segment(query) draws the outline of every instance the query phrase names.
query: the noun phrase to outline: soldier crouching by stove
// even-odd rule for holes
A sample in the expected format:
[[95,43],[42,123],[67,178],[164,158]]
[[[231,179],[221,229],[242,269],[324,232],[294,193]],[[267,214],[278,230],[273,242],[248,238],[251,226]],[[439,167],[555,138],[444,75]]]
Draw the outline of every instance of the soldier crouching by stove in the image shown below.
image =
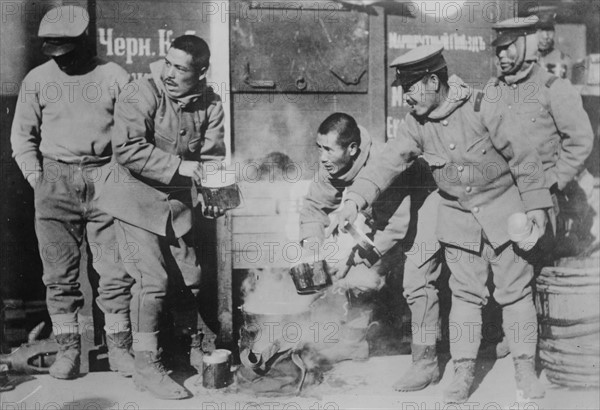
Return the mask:
[[[414,244],[432,249],[439,249],[434,230],[439,199],[430,170],[424,162],[416,161],[405,174],[395,180],[392,184],[369,209],[364,212],[370,229],[368,233],[380,255],[375,260],[355,247],[350,256],[335,254],[335,258],[343,262],[337,266],[334,288],[344,291],[345,295],[338,302],[349,306],[340,330],[340,342],[320,353],[334,362],[347,359],[366,359],[370,353],[366,336],[372,320],[373,300],[384,285],[389,272],[403,255],[398,256],[398,252],[406,254],[403,279],[404,293],[412,313],[414,333],[412,343],[413,365],[395,387],[399,391],[420,390],[439,379],[439,373],[436,349],[436,340],[439,312],[437,291],[433,284],[440,274],[440,252],[433,252],[427,257],[421,257],[424,253],[411,251]],[[333,231],[330,218],[342,203],[346,188],[352,184],[359,173],[373,158],[379,150],[364,127],[358,125],[353,117],[343,113],[334,113],[324,120],[318,129],[316,141],[320,155],[320,168],[316,180],[312,182],[300,213],[300,231],[303,248],[308,251],[320,248],[326,239],[326,231]]]

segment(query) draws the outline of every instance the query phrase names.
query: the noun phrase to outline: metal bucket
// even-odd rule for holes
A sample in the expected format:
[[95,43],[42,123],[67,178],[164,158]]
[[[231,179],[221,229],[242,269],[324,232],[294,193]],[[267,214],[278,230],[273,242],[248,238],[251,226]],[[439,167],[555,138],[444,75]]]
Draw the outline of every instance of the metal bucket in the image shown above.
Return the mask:
[[598,373],[600,352],[600,260],[596,258],[564,258],[559,262],[559,266],[543,268],[541,274],[536,280],[536,305],[539,321],[539,344],[540,358],[548,379],[555,384],[571,387],[600,387],[600,378]]
[[313,263],[301,263],[292,267],[289,272],[292,278],[298,294],[313,294],[331,285],[332,281],[327,269],[327,266],[324,260],[320,260]]

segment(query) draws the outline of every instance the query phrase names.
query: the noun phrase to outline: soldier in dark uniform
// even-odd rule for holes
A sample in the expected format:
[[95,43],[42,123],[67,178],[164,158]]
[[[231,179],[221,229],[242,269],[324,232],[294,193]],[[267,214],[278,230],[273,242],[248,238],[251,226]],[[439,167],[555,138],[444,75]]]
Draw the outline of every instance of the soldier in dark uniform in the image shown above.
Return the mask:
[[99,186],[97,175],[108,174],[112,152],[111,141],[114,107],[121,91],[130,79],[128,73],[117,64],[101,60],[92,54],[87,39],[89,16],[85,9],[75,6],[61,6],[48,11],[40,23],[38,36],[43,39],[42,52],[52,59],[30,71],[23,81],[11,132],[13,155],[27,181],[34,189],[36,232],[44,270],[42,278],[47,290],[46,302],[56,339],[60,347],[56,360],[50,368],[50,375],[64,380],[78,376],[80,368],[81,341],[76,313],[84,302],[79,282],[81,256],[80,247],[85,239],[94,252],[93,267],[99,273],[98,305],[105,315],[109,362],[112,369],[130,377],[133,372],[133,359],[129,351],[132,343],[129,312],[131,280],[119,258],[118,249],[114,249],[116,237],[112,216],[99,209],[97,197]]

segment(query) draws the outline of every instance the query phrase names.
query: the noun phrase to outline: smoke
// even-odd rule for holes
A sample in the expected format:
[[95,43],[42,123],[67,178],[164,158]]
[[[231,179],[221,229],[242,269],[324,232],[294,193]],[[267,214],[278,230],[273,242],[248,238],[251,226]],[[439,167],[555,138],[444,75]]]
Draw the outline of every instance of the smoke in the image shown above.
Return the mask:
[[285,315],[294,315],[306,312],[310,309],[310,305],[314,299],[312,297],[304,295],[299,295],[296,291],[287,268],[276,268],[266,267],[264,268],[250,269],[246,278],[243,282],[241,288],[245,311],[254,314]]
[[[256,335],[250,343],[252,352],[260,353],[279,343],[282,349],[290,348],[306,352],[313,347],[319,349],[330,347],[342,338],[340,330],[342,325],[348,318],[348,302],[343,289],[331,287],[319,293],[308,295],[299,295],[288,269],[301,261],[281,260],[272,264],[248,269],[247,274],[241,285],[242,311],[246,327],[250,326]],[[253,207],[253,213],[273,216],[273,224],[268,227],[270,233],[275,226],[282,242],[297,244],[299,239],[299,210],[303,196],[306,194],[309,181],[292,183],[286,180],[285,173],[292,163],[291,158],[282,152],[273,151],[257,159],[248,158],[244,159],[238,158],[236,163],[248,166],[240,186],[247,200],[247,207]]]

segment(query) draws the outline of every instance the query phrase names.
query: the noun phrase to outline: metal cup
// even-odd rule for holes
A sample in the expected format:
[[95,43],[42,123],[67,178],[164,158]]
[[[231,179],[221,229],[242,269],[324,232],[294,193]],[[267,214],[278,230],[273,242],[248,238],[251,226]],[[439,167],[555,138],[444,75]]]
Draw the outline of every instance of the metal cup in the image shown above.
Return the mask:
[[216,349],[209,355],[205,355],[203,358],[202,381],[203,387],[210,389],[218,389],[223,388],[233,383],[233,374],[231,370],[231,351],[224,349]]
[[237,208],[241,203],[241,197],[239,187],[235,183],[231,185],[220,187],[212,187],[202,186],[201,191],[205,206],[215,206],[221,209],[226,210]]
[[202,195],[205,206],[215,206],[221,209],[226,210],[237,208],[241,203],[241,197],[238,185],[236,183],[236,177],[235,172],[228,170],[219,164],[212,163],[204,164],[203,177],[201,183],[201,187],[200,191]]
[[324,260],[320,260],[313,263],[301,263],[292,267],[289,272],[292,278],[298,294],[312,294],[332,284],[330,275],[328,273],[326,264]]

